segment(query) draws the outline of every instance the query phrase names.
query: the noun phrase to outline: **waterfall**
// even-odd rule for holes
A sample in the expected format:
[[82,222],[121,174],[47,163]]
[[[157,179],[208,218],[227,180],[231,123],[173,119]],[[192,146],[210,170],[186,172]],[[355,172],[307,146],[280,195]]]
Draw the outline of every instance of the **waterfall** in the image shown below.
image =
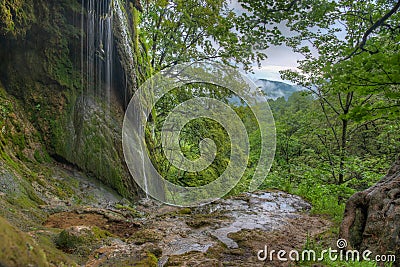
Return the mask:
[[[82,86],[84,89],[84,97],[92,97],[96,100],[100,100],[107,104],[106,115],[110,115],[111,92],[113,91],[114,82],[113,75],[115,72],[115,59],[118,59],[121,64],[124,74],[121,76],[125,78],[125,87],[122,93],[122,99],[126,108],[130,100],[129,98],[137,87],[136,80],[136,71],[135,67],[136,63],[133,43],[129,26],[129,21],[122,0],[82,0],[82,9],[81,28],[84,38],[82,38],[81,47]],[[143,177],[145,181],[145,188],[146,198],[148,198],[148,187],[144,156],[147,152],[145,147],[140,144],[141,153],[143,168]],[[114,60],[114,53],[116,57]]]
[[145,154],[146,152],[144,147],[140,143],[140,152],[142,163],[143,176],[144,188],[146,199],[148,199],[148,185],[146,169],[145,162]]
[[105,92],[106,102],[109,108],[111,102],[112,78],[113,70],[112,66],[113,62],[113,44],[112,23],[113,19],[112,16],[112,12],[105,20],[105,27],[106,25],[105,32],[105,55],[106,53],[105,60],[105,66],[106,64],[105,73]]
[[[82,57],[87,62],[82,62],[82,70],[84,73],[84,82],[83,86],[86,90],[86,96],[95,96],[93,97],[103,100],[106,104],[108,113],[110,107],[113,78],[114,43],[113,38],[113,0],[82,0],[82,6],[86,8],[86,12],[82,12],[82,31],[86,33],[85,41],[82,41],[82,49],[81,47]],[[86,14],[86,25],[84,24],[85,18]]]
[[82,23],[81,21],[82,32],[85,33],[85,38],[82,38],[81,48],[82,58],[81,62],[83,74],[82,84],[85,89],[87,95],[98,97],[110,105],[111,99],[111,93],[113,85],[114,61],[115,47],[124,72],[125,87],[121,95],[125,108],[129,102],[129,98],[137,87],[136,80],[134,46],[129,26],[129,21],[125,9],[126,8],[121,0],[82,0]]

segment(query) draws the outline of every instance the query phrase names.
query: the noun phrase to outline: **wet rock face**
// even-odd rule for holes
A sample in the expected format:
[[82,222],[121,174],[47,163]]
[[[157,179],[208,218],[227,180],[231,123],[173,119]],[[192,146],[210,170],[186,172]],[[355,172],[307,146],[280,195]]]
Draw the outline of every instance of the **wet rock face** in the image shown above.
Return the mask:
[[[126,78],[127,87],[133,92],[136,87],[134,71],[136,64],[131,54],[128,62],[124,62],[131,51],[129,44],[131,33],[126,20],[124,24],[114,23],[116,54],[114,58],[112,53],[107,53],[111,58],[100,59],[98,48],[90,50],[82,46],[82,41],[86,42],[88,37],[87,16],[80,13],[88,7],[80,5],[89,1],[73,1],[17,0],[0,4],[0,25],[5,25],[4,29],[0,27],[0,83],[7,93],[16,98],[24,108],[23,113],[37,131],[37,135],[49,154],[61,162],[69,162],[114,188],[124,197],[134,199],[140,194],[138,188],[132,180],[124,163],[121,144],[121,133],[123,114],[123,106],[130,97],[123,92],[125,85],[121,78]],[[110,39],[108,50],[104,39],[100,43],[104,51],[114,51],[114,43],[110,29],[106,39]],[[115,18],[116,22],[125,19],[126,13],[122,4],[126,1],[112,0],[119,4],[120,11]],[[82,69],[81,57],[97,62],[107,62],[95,65],[88,61]],[[88,68],[96,66],[99,73],[89,72]],[[14,22],[11,15],[16,9],[18,13]],[[107,91],[102,89],[99,85],[107,84]],[[23,25],[19,23],[20,17],[25,19]],[[123,26],[125,36],[119,36]],[[92,80],[98,82],[97,86],[92,86]],[[92,92],[87,96],[90,89],[98,94]],[[101,1],[110,4],[109,0]]]
[[68,161],[76,165],[81,169],[92,174],[104,183],[115,189],[124,197],[135,198],[139,193],[136,185],[130,178],[130,176],[124,164],[121,142],[121,123],[113,116],[106,112],[100,103],[89,97],[82,97],[77,100],[70,117],[66,120],[65,131],[56,139],[59,140],[56,153],[60,155]]

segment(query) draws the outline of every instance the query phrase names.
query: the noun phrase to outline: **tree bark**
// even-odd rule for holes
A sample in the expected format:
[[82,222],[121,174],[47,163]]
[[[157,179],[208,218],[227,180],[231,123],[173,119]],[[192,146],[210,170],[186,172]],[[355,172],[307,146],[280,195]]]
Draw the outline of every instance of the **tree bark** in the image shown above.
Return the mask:
[[340,156],[339,175],[338,180],[338,184],[340,185],[344,183],[345,162],[345,158],[347,141],[347,134],[348,120],[346,119],[342,119],[342,128],[341,139]]
[[[347,201],[343,220],[340,229],[340,238],[347,239],[349,246],[345,249],[357,249],[361,252],[368,249],[375,255],[396,255],[396,259],[400,259],[400,156],[385,176],[375,185],[361,192],[356,193]],[[398,262],[394,262],[394,266],[398,266]]]

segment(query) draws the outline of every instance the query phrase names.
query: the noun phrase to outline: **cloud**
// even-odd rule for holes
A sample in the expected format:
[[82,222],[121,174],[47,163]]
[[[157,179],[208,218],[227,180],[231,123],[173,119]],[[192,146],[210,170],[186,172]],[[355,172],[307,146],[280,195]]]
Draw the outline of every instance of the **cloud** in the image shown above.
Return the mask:
[[280,75],[279,71],[284,70],[290,69],[291,70],[297,70],[297,68],[292,66],[287,66],[269,65],[265,64],[260,67],[262,68],[254,67],[253,72],[254,70],[254,74],[247,74],[254,80],[261,79],[265,79],[273,81],[282,81],[289,84],[293,84],[292,82],[285,80],[283,80],[280,76]]
[[[285,45],[281,45],[277,46],[272,45],[267,49],[262,51],[269,57],[261,62],[261,68],[258,68],[256,63],[253,64],[253,68],[254,74],[247,74],[255,80],[260,79],[266,79],[274,81],[282,81],[289,84],[294,84],[289,81],[281,79],[279,71],[288,69],[297,70],[298,62],[299,60],[303,60],[305,58],[300,54],[295,52],[289,47]],[[244,9],[238,1],[239,0],[230,0],[228,5],[230,9],[231,8],[239,15],[243,13],[248,13],[248,11]],[[275,25],[270,25],[270,27],[277,26],[284,36],[292,36],[295,34],[286,27],[284,21]],[[313,48],[310,49],[314,52]]]
[[235,13],[239,15],[243,13],[250,13],[245,9],[244,9],[240,3],[236,0],[231,0],[229,1],[228,2],[228,6],[229,8],[234,10]]

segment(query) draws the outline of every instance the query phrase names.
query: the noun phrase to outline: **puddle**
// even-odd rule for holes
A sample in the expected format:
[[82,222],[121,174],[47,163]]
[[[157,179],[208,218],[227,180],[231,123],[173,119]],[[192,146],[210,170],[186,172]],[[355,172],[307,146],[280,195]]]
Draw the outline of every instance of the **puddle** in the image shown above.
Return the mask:
[[220,200],[203,208],[203,212],[208,209],[213,213],[218,212],[228,218],[227,223],[221,222],[221,225],[216,225],[209,230],[210,234],[217,238],[229,248],[238,248],[238,244],[233,240],[228,237],[229,234],[238,232],[242,230],[250,230],[259,229],[265,231],[271,231],[278,230],[287,224],[288,219],[293,219],[300,216],[299,212],[311,209],[310,205],[299,197],[279,192],[259,192],[246,194],[240,199],[236,199]]
[[[257,229],[270,232],[271,231],[277,230],[286,225],[288,220],[300,217],[302,211],[311,210],[311,205],[299,197],[281,192],[259,192],[255,193],[248,193],[236,198],[227,199],[225,200],[221,199],[213,203],[202,206],[194,210],[194,215],[206,215],[210,217],[210,222],[204,222],[205,226],[202,226],[197,229],[191,229],[187,231],[184,237],[170,241],[165,244],[164,255],[180,255],[192,251],[206,252],[208,248],[212,246],[216,243],[215,238],[222,242],[229,248],[239,248],[238,244],[233,240],[229,238],[229,234],[238,232],[244,230],[252,230]],[[181,222],[176,221],[176,226],[185,229],[186,225],[181,225]]]

